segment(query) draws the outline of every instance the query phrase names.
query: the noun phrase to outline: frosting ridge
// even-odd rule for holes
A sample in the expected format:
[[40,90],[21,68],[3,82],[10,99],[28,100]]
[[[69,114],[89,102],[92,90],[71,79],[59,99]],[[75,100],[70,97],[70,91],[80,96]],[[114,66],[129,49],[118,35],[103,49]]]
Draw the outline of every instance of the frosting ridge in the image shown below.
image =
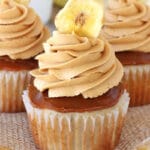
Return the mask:
[[49,32],[47,28],[43,26],[43,25],[40,19],[36,14],[33,9],[17,3],[12,0],[3,0],[0,5],[0,56],[4,56],[6,55],[8,56],[12,59],[28,59],[34,56],[43,51],[42,44],[49,36]]
[[113,46],[113,50],[118,51],[133,51],[150,52],[150,6],[144,4],[135,0],[110,0],[108,6],[105,16],[105,21],[102,33],[109,41],[112,45]]
[[119,84],[122,78],[123,74],[123,70],[122,66],[115,56],[114,51],[111,50],[109,44],[105,40],[99,39],[90,39],[86,37],[80,37],[75,34],[63,34],[55,31],[50,39],[44,45],[45,53],[41,54],[36,57],[39,63],[39,69],[34,70],[30,73],[35,77],[34,81],[34,85],[38,90],[42,92],[48,89],[48,97],[70,97],[74,96],[81,95],[85,98],[94,98],[100,96],[105,93],[110,89],[115,86]]

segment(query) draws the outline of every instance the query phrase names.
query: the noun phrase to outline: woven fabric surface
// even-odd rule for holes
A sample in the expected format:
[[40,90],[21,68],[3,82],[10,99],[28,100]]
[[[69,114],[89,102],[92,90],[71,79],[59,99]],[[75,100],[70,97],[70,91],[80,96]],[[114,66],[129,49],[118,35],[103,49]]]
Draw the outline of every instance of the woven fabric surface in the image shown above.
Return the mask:
[[[11,114],[5,114],[1,113],[0,116],[0,150],[3,146],[4,147],[8,148],[8,150],[37,150],[35,147],[30,130],[28,124],[27,117],[25,113]],[[148,106],[138,107],[134,108],[130,108],[128,112],[123,130],[120,142],[116,150],[133,150],[136,145],[137,145],[147,138],[150,137],[150,105]]]
[[25,113],[11,114],[7,114],[1,113],[0,116],[0,148],[4,148],[5,147],[9,149],[7,150],[38,150],[35,147],[32,137],[32,136],[30,132],[27,120],[27,117]]

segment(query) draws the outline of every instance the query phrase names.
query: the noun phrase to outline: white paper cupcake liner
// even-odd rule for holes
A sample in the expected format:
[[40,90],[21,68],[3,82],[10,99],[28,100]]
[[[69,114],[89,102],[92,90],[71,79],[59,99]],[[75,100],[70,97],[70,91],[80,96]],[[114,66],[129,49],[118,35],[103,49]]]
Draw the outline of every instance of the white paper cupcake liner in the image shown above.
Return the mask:
[[143,105],[150,104],[150,65],[137,65],[132,66],[125,66],[125,73],[123,81],[123,83],[128,92],[129,92],[131,100],[130,101],[130,106],[139,106]]
[[23,90],[25,90],[31,79],[31,77],[28,72],[29,71],[0,71],[0,112],[16,112],[25,111],[24,106],[22,100],[22,96]]
[[124,93],[120,98],[119,102],[113,107],[106,109],[98,111],[79,113],[62,113],[51,110],[37,108],[33,106],[28,96],[28,91],[24,91],[23,100],[26,108],[30,124],[31,129],[35,142],[40,149],[45,150],[113,150],[117,144],[119,140],[125,116],[127,112],[129,101],[129,97],[126,91]]

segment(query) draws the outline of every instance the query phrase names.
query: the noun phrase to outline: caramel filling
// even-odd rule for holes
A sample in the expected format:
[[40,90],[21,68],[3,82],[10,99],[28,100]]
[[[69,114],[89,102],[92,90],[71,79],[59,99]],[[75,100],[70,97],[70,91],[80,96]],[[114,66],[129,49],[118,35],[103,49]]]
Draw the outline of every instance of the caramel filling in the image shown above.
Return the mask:
[[150,64],[150,53],[138,52],[129,52],[125,51],[123,52],[117,52],[116,55],[123,65],[137,65]]
[[38,65],[37,61],[32,58],[24,60],[19,60],[21,59],[15,60],[11,59],[7,56],[1,56],[0,59],[0,70],[13,71],[26,70],[30,70],[34,69],[38,67]]
[[38,108],[45,109],[55,110],[56,111],[65,113],[72,112],[80,112],[93,111],[105,109],[113,106],[116,105],[119,100],[119,99],[123,93],[124,89],[122,85],[120,83],[120,85],[113,88],[103,95],[96,98],[88,99],[84,99],[82,95],[77,96],[73,97],[69,97],[53,98],[49,98],[47,92],[40,92],[32,85],[29,86],[29,97],[33,105]]

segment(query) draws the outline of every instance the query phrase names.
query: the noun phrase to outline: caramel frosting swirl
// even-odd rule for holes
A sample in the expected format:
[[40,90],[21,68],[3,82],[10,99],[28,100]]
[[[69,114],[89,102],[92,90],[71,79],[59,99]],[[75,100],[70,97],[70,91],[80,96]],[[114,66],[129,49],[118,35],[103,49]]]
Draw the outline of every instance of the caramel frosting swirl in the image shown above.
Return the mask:
[[42,43],[49,37],[49,32],[47,28],[43,26],[43,25],[40,19],[36,14],[33,9],[17,3],[12,0],[3,0],[0,5],[0,56],[8,55],[11,59],[28,59],[34,56],[43,51]]
[[71,97],[76,96],[81,94],[85,98],[94,98],[99,96],[105,93],[113,87],[118,85],[123,75],[123,70],[122,66],[115,56],[114,51],[111,50],[108,44],[105,40],[99,39],[90,39],[86,37],[80,37],[74,34],[62,34],[57,31],[55,31],[50,39],[44,44],[45,52],[37,56],[36,58],[39,62],[39,69],[34,70],[30,73],[35,77],[34,85],[38,90],[42,92],[48,89],[48,97]]
[[102,33],[109,41],[112,45],[113,46],[113,50],[118,51],[133,51],[150,52],[150,6],[147,5],[138,1],[139,0],[110,0],[108,6],[105,16],[105,22],[104,27]]

